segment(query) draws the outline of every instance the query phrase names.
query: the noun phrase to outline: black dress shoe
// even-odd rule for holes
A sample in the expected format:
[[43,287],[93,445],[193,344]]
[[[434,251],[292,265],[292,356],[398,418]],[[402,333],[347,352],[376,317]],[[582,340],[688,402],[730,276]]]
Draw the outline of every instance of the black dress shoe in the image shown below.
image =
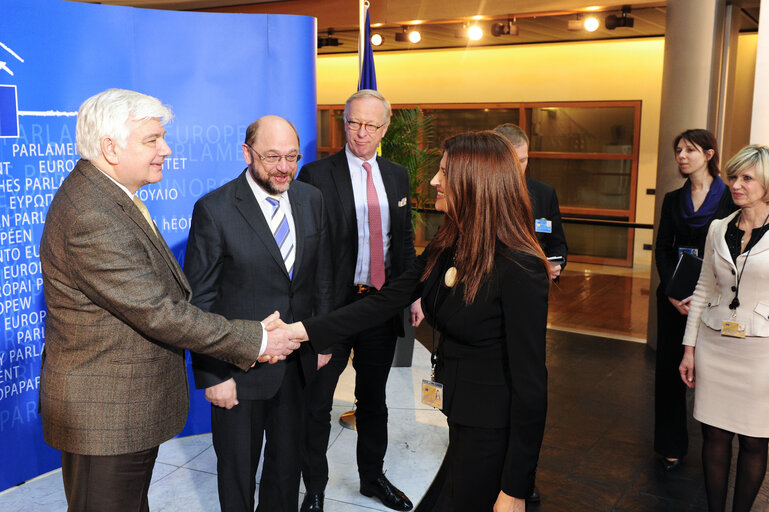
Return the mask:
[[386,507],[400,511],[410,511],[414,506],[404,493],[398,489],[381,473],[374,481],[368,482],[361,482],[360,489],[361,494],[368,497],[377,497]]
[[671,460],[666,459],[668,458],[661,458],[661,462],[665,471],[670,472],[677,470],[681,466],[682,462],[682,458]]
[[527,503],[540,503],[541,499],[541,496],[536,486],[535,486],[531,493],[526,499]]
[[307,493],[304,499],[300,508],[300,512],[323,512],[324,500],[324,493]]

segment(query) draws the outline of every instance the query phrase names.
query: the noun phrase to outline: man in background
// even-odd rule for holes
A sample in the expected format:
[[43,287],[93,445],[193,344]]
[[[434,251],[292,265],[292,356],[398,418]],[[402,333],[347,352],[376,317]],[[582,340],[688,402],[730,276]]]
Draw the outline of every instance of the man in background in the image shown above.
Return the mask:
[[[328,312],[331,308],[331,271],[326,220],[321,192],[307,184],[293,182],[301,156],[298,132],[292,123],[278,116],[263,116],[248,127],[242,150],[247,167],[238,177],[201,198],[195,205],[185,260],[185,271],[193,290],[192,303],[204,310],[220,314],[227,318],[258,319],[277,309],[285,321],[300,321],[310,316]],[[265,436],[264,460],[257,510],[261,512],[297,512],[300,473],[299,460],[304,421],[304,387],[317,373],[318,357],[308,343],[275,365],[261,364],[247,373],[234,365],[200,354],[192,354],[196,386],[204,389],[211,408],[213,445],[217,456],[217,474],[220,506],[223,512],[253,512],[257,469]]]
[[[377,149],[388,128],[391,112],[389,103],[378,91],[361,89],[345,101],[344,122],[347,143],[343,151],[303,166],[297,178],[320,189],[324,197],[332,246],[334,251],[334,309],[376,292],[388,281],[398,276],[410,266],[415,257],[411,217],[408,171],[403,167],[377,156]],[[330,412],[338,379],[347,364],[351,347],[354,351],[357,445],[356,453],[362,495],[377,497],[388,508],[405,511],[413,508],[409,499],[384,476],[383,465],[388,441],[385,388],[394,354],[397,335],[403,335],[403,320],[400,315],[383,324],[376,325],[331,350],[331,362],[319,372],[307,395],[308,427],[302,460],[302,471],[307,494],[301,512],[318,512],[323,510],[324,491],[328,480],[327,448],[330,430]],[[411,308],[412,324],[422,319],[421,307],[416,302]]]
[[258,359],[278,362],[300,346],[278,330],[266,335],[260,322],[235,320],[202,311],[189,303],[191,292],[183,273],[136,192],[146,184],[161,181],[164,158],[171,154],[163,126],[172,118],[171,110],[155,98],[134,91],[110,89],[85,100],[78,113],[76,132],[77,149],[82,158],[57,191],[48,211],[40,249],[47,312],[45,348],[42,357],[40,405],[45,442],[62,452],[62,477],[70,512],[145,512],[149,510],[147,495],[159,444],[177,435],[185,424],[189,405],[184,348],[225,360],[246,372]]
[[[535,224],[535,231],[541,247],[550,261],[550,271],[551,279],[557,281],[566,263],[568,249],[562,225],[558,199],[554,188],[542,182],[526,176],[526,183],[529,193]],[[523,130],[517,125],[508,123],[497,126],[495,131],[507,138],[513,145],[524,173],[526,172],[528,161],[529,139]]]

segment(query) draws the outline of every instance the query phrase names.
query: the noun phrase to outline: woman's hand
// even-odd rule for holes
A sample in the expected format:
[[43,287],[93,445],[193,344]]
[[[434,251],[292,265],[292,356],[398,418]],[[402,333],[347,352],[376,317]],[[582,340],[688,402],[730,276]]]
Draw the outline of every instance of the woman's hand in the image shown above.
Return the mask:
[[500,491],[492,512],[525,512],[526,508],[526,503],[525,499],[517,498],[508,495],[502,491]]
[[671,303],[681,315],[688,315],[689,311],[689,305],[692,299],[692,295],[680,301],[669,296],[668,299]]
[[694,370],[695,364],[694,353],[695,347],[691,346],[685,346],[685,352],[679,367],[681,378],[685,385],[689,388],[695,388]]

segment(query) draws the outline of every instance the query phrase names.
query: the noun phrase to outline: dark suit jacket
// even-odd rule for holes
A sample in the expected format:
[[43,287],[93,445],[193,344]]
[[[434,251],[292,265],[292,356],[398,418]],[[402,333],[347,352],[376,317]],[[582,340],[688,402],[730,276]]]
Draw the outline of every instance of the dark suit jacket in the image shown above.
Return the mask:
[[453,256],[452,250],[444,253],[425,283],[420,281],[429,247],[411,268],[378,293],[324,316],[303,321],[311,343],[320,351],[327,344],[356,332],[404,307],[420,296],[426,319],[441,332],[436,380],[444,385],[444,412],[450,422],[470,427],[491,428],[510,428],[506,459],[501,477],[502,489],[511,496],[526,497],[531,492],[544,431],[547,405],[547,371],[545,365],[545,342],[548,302],[548,276],[541,262],[530,255],[498,249],[492,273],[482,286],[471,304],[464,304],[462,284],[450,289],[443,285],[443,278]]
[[203,312],[189,303],[190,287],[166,243],[154,233],[129,196],[89,162],[81,159],[56,193],[48,212],[40,248],[47,311],[45,348],[42,360],[40,402],[45,440],[52,447],[77,454],[110,455],[130,453],[154,447],[178,434],[185,424],[189,404],[184,348],[205,352],[247,370],[258,355],[262,335],[260,324],[242,321],[228,322],[224,317]]
[[[322,192],[327,210],[331,246],[333,250],[334,286],[334,308],[350,303],[353,299],[353,288],[358,246],[358,233],[352,184],[346,156],[344,149],[334,154],[303,166],[297,179],[315,186]],[[405,168],[382,158],[377,158],[388,199],[391,222],[390,241],[390,267],[386,278],[391,279],[398,276],[411,265],[415,257],[411,216],[411,205],[408,172]],[[403,335],[402,315],[398,315],[393,324],[396,334]]]
[[[185,271],[193,290],[192,303],[203,309],[234,319],[262,320],[277,309],[285,322],[299,321],[314,314],[324,313],[331,310],[331,267],[323,199],[316,189],[303,183],[293,182],[288,192],[295,228],[296,247],[293,279],[289,279],[283,260],[270,229],[247,181],[245,170],[239,177],[204,196],[195,204],[185,260]],[[285,369],[285,362],[258,364],[252,371],[244,372],[235,366],[203,355],[193,354],[193,364],[196,386],[203,389],[235,377],[238,397],[246,399],[265,399],[273,397],[280,387]],[[305,344],[299,351],[302,369],[307,382],[317,371],[317,358],[311,347]]]
[[568,249],[563,229],[557,196],[554,188],[540,181],[527,177],[526,182],[532,207],[533,215],[535,220],[544,218],[552,221],[552,233],[537,232],[536,235],[544,252],[548,257],[555,256],[561,256],[565,259],[562,268],[565,268]]

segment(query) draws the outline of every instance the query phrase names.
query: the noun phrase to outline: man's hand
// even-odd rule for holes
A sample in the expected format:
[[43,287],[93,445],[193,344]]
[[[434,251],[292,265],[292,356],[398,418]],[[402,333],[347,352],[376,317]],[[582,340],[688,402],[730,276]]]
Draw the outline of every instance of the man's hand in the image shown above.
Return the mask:
[[318,354],[318,358],[317,369],[319,370],[329,362],[332,356],[332,354]]
[[411,304],[410,309],[410,319],[412,327],[418,327],[421,323],[424,318],[424,316],[421,305],[421,297]]
[[300,344],[296,341],[292,341],[289,330],[277,328],[286,324],[280,320],[279,312],[276,311],[261,322],[267,332],[269,332],[267,342],[267,347],[260,357],[258,357],[257,362],[274,364],[284,359],[295,350],[299,348]]
[[237,399],[236,383],[232,377],[230,379],[219,384],[209,387],[205,389],[205,399],[215,406],[230,409],[239,403]]
[[552,265],[549,261],[548,263],[550,275],[551,280],[554,280],[560,276],[561,271],[562,267],[559,263],[559,265]]

